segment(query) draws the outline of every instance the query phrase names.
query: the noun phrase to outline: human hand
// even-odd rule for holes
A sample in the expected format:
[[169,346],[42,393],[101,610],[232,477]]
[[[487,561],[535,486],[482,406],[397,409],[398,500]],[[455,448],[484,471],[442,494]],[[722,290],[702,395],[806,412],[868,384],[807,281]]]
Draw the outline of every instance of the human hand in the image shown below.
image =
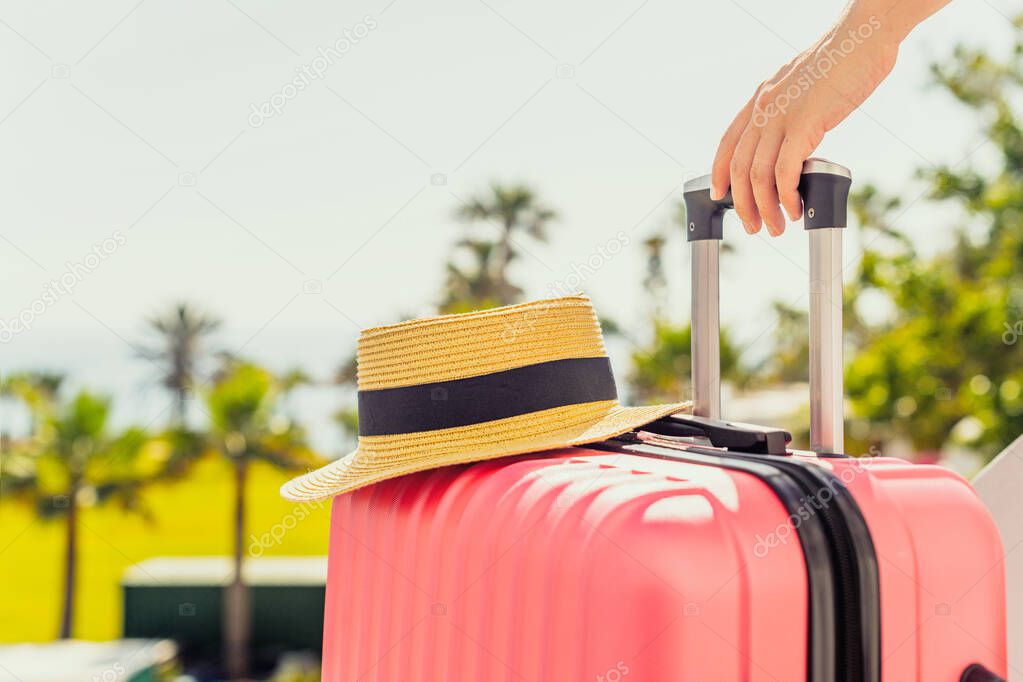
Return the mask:
[[781,68],[774,76],[762,83],[725,132],[720,142],[713,166],[711,197],[720,199],[730,186],[735,209],[747,232],[759,233],[763,220],[774,237],[786,229],[779,202],[793,221],[801,217],[802,207],[798,187],[803,161],[813,152],[825,135],[861,104],[886,77],[895,64],[899,42],[905,33],[886,30],[876,15],[858,19],[850,12],[822,39]]

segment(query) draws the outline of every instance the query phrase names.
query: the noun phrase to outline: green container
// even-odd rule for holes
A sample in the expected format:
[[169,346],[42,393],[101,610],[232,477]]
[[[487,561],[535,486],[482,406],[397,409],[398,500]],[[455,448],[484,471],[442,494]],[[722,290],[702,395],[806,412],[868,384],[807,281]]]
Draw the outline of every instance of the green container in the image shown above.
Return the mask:
[[[223,601],[231,570],[230,561],[223,557],[173,557],[147,560],[129,569],[122,581],[123,601],[123,633],[125,637],[166,638],[178,641],[186,658],[216,660],[222,650],[223,638],[222,623]],[[310,651],[319,655],[322,643],[326,568],[326,559],[322,557],[254,558],[246,562],[244,572],[249,587],[251,611],[251,644],[254,662],[273,661],[281,653],[288,651]]]

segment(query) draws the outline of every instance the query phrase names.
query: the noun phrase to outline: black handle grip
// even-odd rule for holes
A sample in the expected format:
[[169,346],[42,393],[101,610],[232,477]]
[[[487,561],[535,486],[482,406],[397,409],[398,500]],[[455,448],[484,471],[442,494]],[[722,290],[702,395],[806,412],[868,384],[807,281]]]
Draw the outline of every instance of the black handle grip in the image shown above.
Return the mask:
[[[847,168],[822,159],[808,159],[804,164],[798,189],[804,204],[804,228],[809,229],[846,227],[848,195],[851,184],[851,174]],[[712,240],[721,240],[724,211],[734,208],[730,190],[722,199],[716,201],[710,198],[710,175],[700,177],[686,183],[683,195],[686,207],[687,237],[689,241]]]
[[691,415],[676,414],[666,417],[644,426],[640,430],[673,437],[700,437],[708,439],[712,445],[736,451],[758,454],[787,455],[786,445],[791,441],[791,434],[783,430],[762,426],[717,420]]
[[960,678],[960,682],[1005,682],[1005,680],[996,674],[979,664],[972,664],[965,669]]

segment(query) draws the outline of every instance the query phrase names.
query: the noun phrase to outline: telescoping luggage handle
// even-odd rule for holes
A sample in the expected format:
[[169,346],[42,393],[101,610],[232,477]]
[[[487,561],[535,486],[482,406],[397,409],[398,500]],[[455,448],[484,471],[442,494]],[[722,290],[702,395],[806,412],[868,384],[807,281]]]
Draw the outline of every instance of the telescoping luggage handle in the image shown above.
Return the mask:
[[[842,332],[842,230],[847,225],[847,202],[852,175],[847,168],[823,159],[808,159],[803,166],[799,189],[804,208],[804,228],[809,231],[810,269],[810,336],[811,450],[822,453],[840,453],[844,442]],[[687,222],[687,236],[692,248],[692,378],[695,415],[715,419],[721,417],[720,392],[719,252],[724,212],[734,207],[730,192],[717,202],[710,198],[710,175],[687,181],[684,188]]]

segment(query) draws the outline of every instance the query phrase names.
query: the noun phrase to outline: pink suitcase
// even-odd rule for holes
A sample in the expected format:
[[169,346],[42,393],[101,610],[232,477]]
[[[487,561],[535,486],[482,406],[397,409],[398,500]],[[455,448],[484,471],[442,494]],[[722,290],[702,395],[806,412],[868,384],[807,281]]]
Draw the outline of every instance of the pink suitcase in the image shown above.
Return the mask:
[[811,452],[790,451],[783,431],[720,420],[718,390],[717,257],[725,202],[712,202],[703,177],[685,186],[693,252],[693,381],[697,416],[673,416],[603,443],[409,475],[337,497],[333,502],[323,652],[323,680],[450,681],[788,681],[985,682],[1006,677],[1004,554],[996,527],[968,483],[945,469],[888,458],[851,458],[841,454],[841,229],[844,225],[849,171],[829,162],[810,160],[801,185],[811,243]]

